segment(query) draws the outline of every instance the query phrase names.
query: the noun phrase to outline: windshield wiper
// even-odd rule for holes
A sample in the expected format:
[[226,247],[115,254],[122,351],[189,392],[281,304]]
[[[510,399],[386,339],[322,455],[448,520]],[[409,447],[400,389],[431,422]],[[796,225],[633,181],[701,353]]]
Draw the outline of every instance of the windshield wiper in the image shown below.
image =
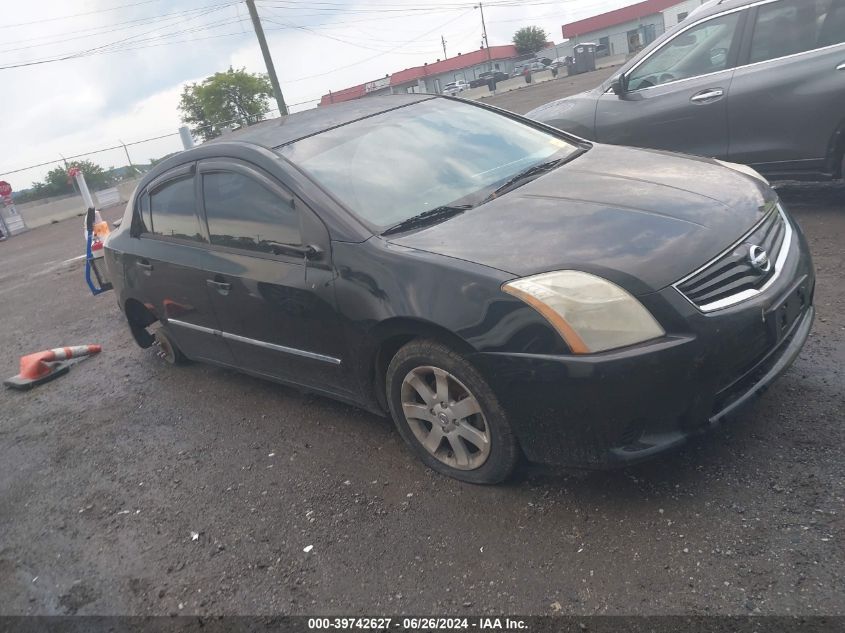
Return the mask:
[[398,233],[415,228],[435,224],[460,214],[472,208],[474,205],[444,205],[429,210],[407,219],[385,230],[381,235],[389,235]]
[[567,160],[570,157],[565,157],[532,166],[519,173],[499,187],[483,200],[482,204],[490,201],[524,183],[524,181],[552,170]]

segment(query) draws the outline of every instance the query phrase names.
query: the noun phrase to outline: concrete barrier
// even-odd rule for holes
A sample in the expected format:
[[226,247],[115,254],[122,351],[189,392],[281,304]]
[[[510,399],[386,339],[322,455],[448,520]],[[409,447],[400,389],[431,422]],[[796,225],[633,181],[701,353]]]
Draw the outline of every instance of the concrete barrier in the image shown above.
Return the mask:
[[114,206],[120,202],[120,195],[118,190],[115,186],[107,189],[94,192],[94,198],[96,201],[98,207],[103,208]]
[[[87,209],[80,195],[69,195],[24,203],[16,205],[18,212],[30,229],[84,214]],[[140,179],[133,179],[119,183],[116,187],[117,196],[112,196],[111,199],[117,198],[116,204],[126,203]]]
[[[498,83],[497,87],[496,94],[521,89],[534,84],[542,83],[556,79],[564,79],[568,77],[566,67],[561,67],[557,78],[554,78],[550,70],[536,72],[532,73],[532,84],[526,84],[523,76],[514,77]],[[608,56],[597,60],[597,70],[622,65],[627,59],[625,55],[618,55],[616,56]],[[483,86],[462,92],[458,96],[465,99],[478,100],[492,95],[487,86]]]
[[[524,77],[520,75],[497,83],[496,93],[499,94],[524,87],[532,84],[526,84]],[[456,96],[461,98],[475,100],[492,95],[487,85],[465,91]],[[539,71],[532,73],[532,83],[541,83],[553,79],[551,71]]]

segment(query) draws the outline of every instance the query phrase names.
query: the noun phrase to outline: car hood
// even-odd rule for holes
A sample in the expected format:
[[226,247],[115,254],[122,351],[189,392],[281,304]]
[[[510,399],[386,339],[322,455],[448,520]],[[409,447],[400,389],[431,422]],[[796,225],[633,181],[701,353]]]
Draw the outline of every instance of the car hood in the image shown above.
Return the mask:
[[634,149],[595,144],[589,151],[559,168],[511,192],[452,219],[420,231],[389,238],[392,243],[485,265],[520,277],[555,270],[579,270],[603,276],[637,294],[657,291],[679,280],[724,251],[757,223],[776,200],[776,193],[762,180],[729,168],[709,159],[682,156],[660,151]]

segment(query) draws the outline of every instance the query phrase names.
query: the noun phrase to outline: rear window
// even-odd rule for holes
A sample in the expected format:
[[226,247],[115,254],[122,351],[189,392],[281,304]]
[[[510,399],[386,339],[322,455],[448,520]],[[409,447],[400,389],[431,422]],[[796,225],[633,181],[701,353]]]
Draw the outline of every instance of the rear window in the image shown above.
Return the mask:
[[760,62],[805,52],[845,42],[845,0],[782,0],[776,3],[760,6],[752,40],[750,59],[751,63]]
[[153,234],[165,237],[184,239],[196,241],[204,241],[196,214],[196,205],[193,176],[189,176],[179,179],[168,181],[150,193],[149,199],[151,222],[150,230]]

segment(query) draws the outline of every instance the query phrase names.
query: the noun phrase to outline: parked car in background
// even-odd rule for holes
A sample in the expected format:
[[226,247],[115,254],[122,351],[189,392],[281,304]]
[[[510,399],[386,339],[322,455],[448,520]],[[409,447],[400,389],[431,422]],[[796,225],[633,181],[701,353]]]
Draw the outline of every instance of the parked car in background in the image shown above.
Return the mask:
[[[137,185],[120,226],[105,243],[107,268],[134,337],[143,348],[157,340],[171,363],[192,358],[333,397],[391,417],[413,452],[432,469],[471,483],[495,483],[508,477],[522,454],[532,461],[596,467],[618,466],[651,457],[724,420],[765,390],[792,363],[807,339],[813,319],[814,272],[806,241],[773,190],[753,170],[708,159],[589,143],[547,126],[473,102],[424,94],[360,99],[267,121],[175,155],[155,165]],[[354,415],[333,433],[354,434]]]
[[470,88],[470,85],[466,81],[462,80],[456,80],[456,81],[448,83],[444,86],[443,90],[443,94],[450,96],[454,96]]
[[469,82],[470,89],[487,85],[491,78],[498,82],[504,81],[510,78],[508,74],[501,71],[485,71],[487,72],[480,73],[477,78]]
[[534,60],[527,64],[523,66],[523,70],[526,65],[527,65],[531,72],[539,72],[545,70],[547,70],[551,62],[547,63],[543,61],[539,60]]
[[532,73],[550,69],[550,65],[545,64],[542,61],[535,60],[529,61],[519,65],[515,66],[511,74],[511,77],[516,77],[525,74],[527,71]]
[[529,117],[600,142],[670,150],[717,158],[750,165],[769,178],[829,179],[844,176],[845,150],[845,0],[725,0],[704,5],[648,47],[596,89],[542,106],[528,113]]

